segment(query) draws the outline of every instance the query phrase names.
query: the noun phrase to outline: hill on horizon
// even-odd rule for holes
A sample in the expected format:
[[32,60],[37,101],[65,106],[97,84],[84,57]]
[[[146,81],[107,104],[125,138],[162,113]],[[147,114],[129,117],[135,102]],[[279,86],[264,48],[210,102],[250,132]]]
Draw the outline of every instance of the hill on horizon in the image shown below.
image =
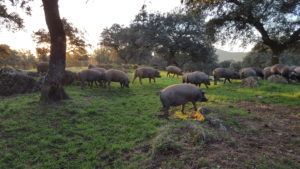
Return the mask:
[[216,54],[218,57],[218,61],[220,62],[226,60],[242,61],[242,60],[247,54],[247,52],[230,52],[219,49],[216,49]]

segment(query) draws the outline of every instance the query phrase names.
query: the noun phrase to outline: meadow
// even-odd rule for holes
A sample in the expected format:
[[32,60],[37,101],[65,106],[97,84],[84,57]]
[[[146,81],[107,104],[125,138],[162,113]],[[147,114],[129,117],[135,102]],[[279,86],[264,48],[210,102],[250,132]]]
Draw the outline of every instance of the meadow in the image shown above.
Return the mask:
[[[144,79],[142,86],[137,81],[128,88],[121,89],[118,83],[113,84],[111,90],[104,88],[91,88],[87,87],[82,91],[78,85],[67,86],[65,88],[71,99],[63,101],[59,103],[45,104],[39,102],[39,93],[26,94],[0,98],[0,168],[271,168],[300,168],[300,134],[300,89],[299,85],[284,85],[260,81],[260,88],[241,88],[239,80],[224,84],[220,82],[216,86],[212,83],[208,89],[203,88],[209,101],[205,103],[197,103],[198,107],[206,107],[211,113],[205,115],[205,119],[218,118],[227,129],[223,131],[212,125],[210,121],[196,121],[189,117],[192,113],[192,105],[188,104],[186,109],[188,115],[178,115],[179,107],[173,107],[169,110],[172,114],[169,120],[159,118],[161,105],[158,92],[169,85],[181,83],[181,78],[167,78],[166,73],[162,72],[162,78],[157,79],[156,83],[149,84],[148,79]],[[253,153],[254,157],[247,157],[247,153]]]

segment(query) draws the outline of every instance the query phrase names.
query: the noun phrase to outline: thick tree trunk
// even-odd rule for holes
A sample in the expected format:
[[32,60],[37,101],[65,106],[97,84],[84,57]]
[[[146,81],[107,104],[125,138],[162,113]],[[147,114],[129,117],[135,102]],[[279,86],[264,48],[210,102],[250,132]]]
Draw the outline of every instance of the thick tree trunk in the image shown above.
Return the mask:
[[272,58],[271,63],[273,64],[271,65],[279,64],[279,60],[278,56],[273,55]]
[[172,51],[169,53],[168,60],[167,58],[168,65],[173,65],[178,66],[178,64],[175,59],[175,54],[177,53]]
[[279,64],[279,56],[283,51],[284,50],[278,47],[276,48],[277,47],[273,47],[272,49],[271,47],[272,53],[271,63],[272,65]]
[[67,99],[68,97],[63,88],[61,82],[65,72],[66,56],[66,39],[65,34],[62,23],[60,17],[58,7],[58,0],[42,0],[43,2],[44,9],[46,22],[50,33],[51,40],[50,59],[49,66],[49,70],[46,76],[43,84],[41,90],[41,100],[47,102],[58,101],[63,99]]

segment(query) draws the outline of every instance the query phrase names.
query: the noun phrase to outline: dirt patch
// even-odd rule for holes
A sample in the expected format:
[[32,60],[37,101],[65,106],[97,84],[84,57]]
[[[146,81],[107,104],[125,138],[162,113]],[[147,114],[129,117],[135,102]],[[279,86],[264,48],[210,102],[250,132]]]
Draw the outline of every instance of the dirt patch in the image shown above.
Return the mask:
[[295,116],[294,115],[300,112],[300,107],[294,107],[294,108],[283,106],[268,106],[251,103],[241,104],[240,108],[247,110],[251,114],[253,118],[243,117],[236,118],[241,126],[239,129],[232,129],[228,131],[231,138],[226,142],[208,145],[201,155],[203,157],[214,163],[216,163],[222,168],[257,168],[263,159],[267,159],[268,161],[277,162],[284,158],[289,159],[295,162],[300,162],[300,146],[298,141],[300,137],[300,118]]

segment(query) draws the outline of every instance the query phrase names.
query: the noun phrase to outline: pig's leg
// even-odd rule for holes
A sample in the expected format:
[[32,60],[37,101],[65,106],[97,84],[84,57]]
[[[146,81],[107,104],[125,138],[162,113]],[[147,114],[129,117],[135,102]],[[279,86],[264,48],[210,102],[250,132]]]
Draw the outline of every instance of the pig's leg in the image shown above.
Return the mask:
[[142,79],[143,78],[139,77],[139,81],[142,86]]
[[169,115],[169,110],[168,112],[169,108],[169,106],[165,106],[163,107],[164,115],[167,119]]
[[182,104],[181,109],[182,114],[186,114],[184,112],[185,104]]
[[136,78],[136,76],[135,75],[133,80],[132,83],[133,84]]
[[84,81],[81,81],[81,89],[83,90],[85,84]]
[[149,77],[149,83],[151,83],[151,77]]
[[227,79],[228,78],[225,78],[224,83],[225,84]]
[[231,83],[230,79],[228,79],[229,83]]
[[196,102],[192,102],[193,106],[194,106],[194,110],[197,111],[197,109]]
[[104,81],[103,82],[103,87],[106,88],[106,83],[108,82]]
[[214,85],[217,85],[217,80],[218,80],[216,76],[214,76]]
[[102,89],[104,86],[104,81],[102,79],[100,82]]
[[111,85],[109,84],[112,82],[108,81],[107,84],[108,84],[108,88],[111,89]]
[[156,83],[155,77],[154,79],[153,77],[154,83]]

